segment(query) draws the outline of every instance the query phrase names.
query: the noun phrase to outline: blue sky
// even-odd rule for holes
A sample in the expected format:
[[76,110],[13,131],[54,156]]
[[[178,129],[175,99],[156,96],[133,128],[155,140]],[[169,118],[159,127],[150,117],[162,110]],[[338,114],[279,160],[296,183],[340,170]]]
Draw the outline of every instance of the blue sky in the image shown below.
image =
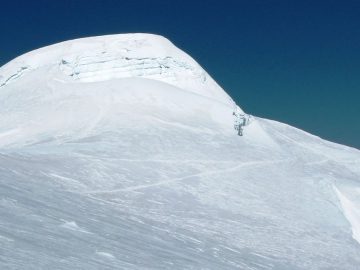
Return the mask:
[[164,35],[196,59],[235,100],[242,108],[251,114],[284,122],[333,141],[360,148],[360,1],[294,1],[260,1],[256,0],[220,1],[156,1],[123,1],[61,0],[15,1],[2,3],[0,21],[1,36],[0,49],[0,65],[4,64],[22,53],[50,44],[74,38],[97,35],[134,32],[148,32]]

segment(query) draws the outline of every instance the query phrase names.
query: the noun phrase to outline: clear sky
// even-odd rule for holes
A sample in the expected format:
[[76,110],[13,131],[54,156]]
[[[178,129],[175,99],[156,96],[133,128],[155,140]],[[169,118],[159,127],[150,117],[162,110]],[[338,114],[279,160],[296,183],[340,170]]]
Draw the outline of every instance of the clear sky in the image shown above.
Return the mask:
[[1,2],[0,27],[0,66],[23,53],[47,45],[74,38],[98,35],[134,32],[146,32],[164,35],[196,59],[235,100],[244,110],[251,114],[284,122],[320,136],[326,139],[355,147],[360,148],[360,1],[306,0],[261,1],[257,0],[219,0],[215,1],[187,0],[178,1],[138,0],[112,0],[20,0]]

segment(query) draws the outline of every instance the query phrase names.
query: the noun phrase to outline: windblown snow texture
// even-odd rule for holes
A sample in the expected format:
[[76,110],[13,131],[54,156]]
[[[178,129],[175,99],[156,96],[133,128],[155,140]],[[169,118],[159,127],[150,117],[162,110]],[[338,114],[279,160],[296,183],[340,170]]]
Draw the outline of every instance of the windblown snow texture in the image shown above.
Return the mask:
[[360,151],[328,142],[285,124],[255,117],[244,130],[244,137],[237,136],[233,118],[234,102],[194,60],[162,37],[146,34],[126,34],[73,40],[40,49],[21,56],[0,68],[0,269],[294,269],[360,269]]

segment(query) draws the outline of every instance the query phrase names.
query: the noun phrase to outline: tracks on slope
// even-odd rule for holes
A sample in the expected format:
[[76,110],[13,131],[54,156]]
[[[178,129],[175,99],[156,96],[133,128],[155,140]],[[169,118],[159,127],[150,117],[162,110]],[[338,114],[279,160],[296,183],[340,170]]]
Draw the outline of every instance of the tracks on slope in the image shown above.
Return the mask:
[[198,177],[212,175],[229,172],[238,170],[238,169],[246,167],[261,165],[274,164],[289,161],[289,159],[279,159],[281,160],[261,161],[253,161],[242,163],[233,167],[224,169],[213,170],[205,172],[202,172],[181,177],[174,178],[167,180],[160,181],[155,183],[141,185],[124,188],[119,189],[107,190],[92,191],[84,192],[84,194],[94,195],[101,194],[111,194],[120,192],[135,191],[148,188],[169,184],[179,182],[194,177]]

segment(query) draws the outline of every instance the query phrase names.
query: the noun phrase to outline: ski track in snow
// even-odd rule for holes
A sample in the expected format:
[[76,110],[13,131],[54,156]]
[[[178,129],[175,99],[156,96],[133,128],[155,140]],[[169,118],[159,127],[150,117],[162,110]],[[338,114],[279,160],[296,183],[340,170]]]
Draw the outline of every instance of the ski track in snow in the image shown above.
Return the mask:
[[229,168],[220,170],[214,170],[207,172],[203,172],[190,175],[183,177],[174,178],[169,180],[161,181],[152,184],[142,185],[137,186],[111,190],[106,190],[92,191],[84,192],[84,194],[106,194],[122,192],[131,191],[135,191],[139,190],[153,187],[158,186],[165,185],[181,181],[187,179],[195,177],[207,176],[210,175],[223,173],[228,172],[232,172],[244,167],[251,166],[258,166],[271,165],[284,162],[289,160],[278,160],[276,161],[255,161],[243,163],[234,167]]

